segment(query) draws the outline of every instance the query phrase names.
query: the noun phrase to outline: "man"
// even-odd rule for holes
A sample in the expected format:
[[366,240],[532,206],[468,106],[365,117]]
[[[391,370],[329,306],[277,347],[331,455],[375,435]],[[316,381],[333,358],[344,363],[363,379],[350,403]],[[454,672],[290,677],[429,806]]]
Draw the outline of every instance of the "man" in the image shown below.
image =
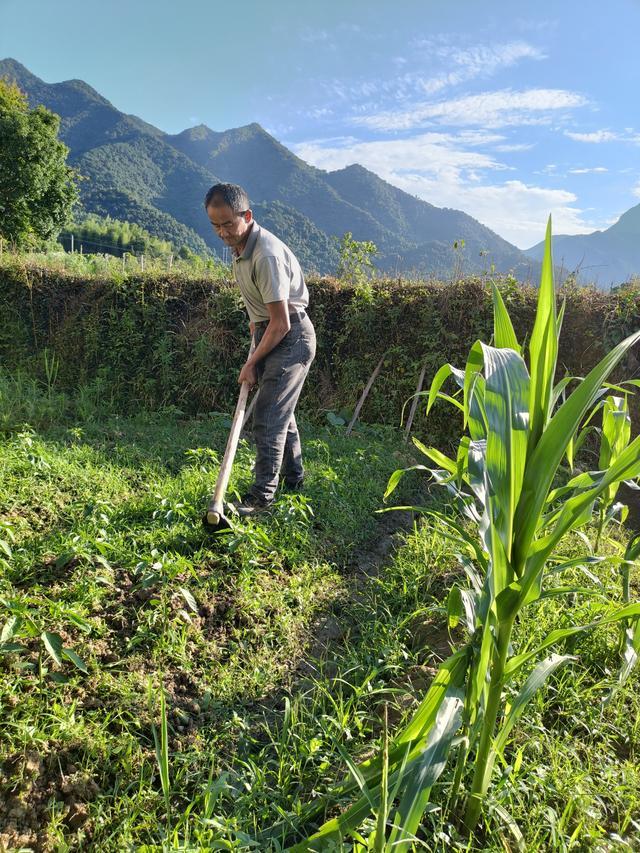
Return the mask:
[[291,490],[301,490],[304,476],[301,447],[294,411],[315,352],[315,331],[306,313],[309,295],[299,263],[289,248],[273,234],[258,225],[253,218],[247,194],[239,185],[215,184],[207,193],[205,199],[206,212],[216,233],[232,251],[234,276],[247,310],[250,330],[256,346],[240,372],[238,381],[260,386],[254,414],[254,434],[256,446],[255,482],[238,507],[239,515],[250,516],[268,507],[273,501],[282,468],[285,487]]

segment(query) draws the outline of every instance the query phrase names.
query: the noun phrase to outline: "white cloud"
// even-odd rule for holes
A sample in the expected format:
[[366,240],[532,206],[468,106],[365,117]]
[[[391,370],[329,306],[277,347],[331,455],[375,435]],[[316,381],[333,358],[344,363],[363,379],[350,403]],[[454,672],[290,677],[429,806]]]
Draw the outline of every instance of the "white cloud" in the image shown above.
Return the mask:
[[457,132],[456,139],[464,144],[472,146],[487,146],[498,142],[502,142],[505,138],[503,135],[486,133],[485,131],[475,130],[462,130]]
[[521,248],[527,248],[543,239],[548,215],[552,215],[554,233],[561,234],[590,233],[595,227],[583,219],[583,211],[575,206],[577,199],[574,193],[561,189],[550,189],[527,184],[518,180],[511,180],[499,185],[486,185],[475,188],[462,188],[460,195],[464,210],[491,228],[503,237]]
[[495,145],[495,151],[502,153],[520,152],[530,150],[534,147],[534,143],[517,143],[511,144],[506,144]]
[[584,133],[577,132],[565,131],[565,135],[575,141],[595,144],[605,142],[614,141],[620,138],[618,134],[607,130],[600,130],[592,132]]
[[427,102],[402,111],[386,111],[371,115],[352,118],[355,124],[382,131],[405,130],[435,123],[463,126],[476,125],[492,129],[510,125],[520,125],[548,123],[551,113],[587,105],[587,99],[580,94],[560,89],[533,89],[521,91],[507,89],[436,102]]
[[632,191],[633,193],[636,197],[640,197],[640,181],[633,189]]
[[410,139],[364,142],[351,137],[342,137],[326,140],[311,141],[291,146],[298,156],[320,168],[331,170],[339,169],[356,162],[360,163],[386,179],[391,175],[424,174],[440,177],[448,175],[457,179],[471,171],[484,170],[500,170],[506,168],[488,154],[464,149],[467,140],[449,134],[432,132],[419,135]]
[[599,173],[603,173],[608,172],[608,168],[599,166],[600,167],[578,168],[568,170],[569,174],[580,174]]
[[575,141],[593,144],[615,141],[640,145],[640,134],[636,133],[632,128],[626,128],[624,134],[606,129],[583,133],[578,132],[564,131],[565,135]]
[[318,108],[312,109],[306,112],[306,116],[313,119],[318,120],[318,119],[327,118],[333,114],[333,110],[327,107],[322,108]]
[[392,184],[437,206],[455,208],[465,211],[506,239],[522,248],[527,248],[543,239],[547,216],[553,213],[555,233],[589,233],[598,226],[583,219],[583,212],[576,204],[576,195],[568,190],[538,187],[516,180],[493,183],[489,177],[507,168],[490,155],[474,150],[465,150],[462,139],[456,135],[443,133],[425,133],[413,139],[363,142],[351,137],[312,141],[292,146],[297,155],[321,168],[333,170],[358,162]]
[[[514,41],[496,45],[476,45],[463,49],[443,38],[411,43],[407,55],[391,57],[390,61],[394,70],[381,76],[364,78],[347,81],[343,78],[331,78],[318,80],[317,85],[328,97],[349,103],[355,115],[382,111],[385,105],[403,103],[408,112],[417,101],[418,108],[422,107],[425,95],[432,96],[444,89],[479,78],[487,78],[526,59],[541,60],[546,56],[537,48],[523,41]],[[306,42],[323,40],[327,33],[323,31],[316,31],[304,28],[301,37]],[[447,70],[432,77],[422,69],[434,65],[438,67],[444,66]]]
[[511,67],[523,59],[534,59],[539,60],[545,58],[544,54],[536,48],[522,41],[517,41],[494,46],[477,45],[464,50],[442,46],[435,51],[438,56],[453,63],[457,69],[423,81],[422,88],[426,94],[433,95],[448,87],[472,80],[478,77],[487,77],[505,68]]
[[305,27],[300,31],[299,36],[300,40],[307,43],[328,42],[329,40],[329,33],[325,30],[320,30],[309,27]]

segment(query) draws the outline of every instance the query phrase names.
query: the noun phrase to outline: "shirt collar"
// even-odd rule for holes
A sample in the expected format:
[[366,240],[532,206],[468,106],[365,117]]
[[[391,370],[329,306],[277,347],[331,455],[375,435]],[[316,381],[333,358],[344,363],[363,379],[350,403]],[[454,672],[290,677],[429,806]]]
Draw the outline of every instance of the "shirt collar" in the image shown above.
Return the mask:
[[255,247],[260,231],[260,227],[255,220],[253,220],[250,232],[246,243],[241,254],[234,257],[234,261],[248,260],[251,256]]

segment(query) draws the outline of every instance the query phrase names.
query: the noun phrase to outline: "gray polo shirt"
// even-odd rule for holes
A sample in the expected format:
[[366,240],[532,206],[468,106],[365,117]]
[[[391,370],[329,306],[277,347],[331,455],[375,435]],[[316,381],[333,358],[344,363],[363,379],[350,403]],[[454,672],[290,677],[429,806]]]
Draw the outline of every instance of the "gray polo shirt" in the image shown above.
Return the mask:
[[309,302],[309,295],[300,266],[293,252],[277,237],[254,221],[246,244],[240,256],[233,256],[233,271],[251,322],[269,321],[269,314],[265,304],[272,302],[288,301],[289,312],[306,310]]

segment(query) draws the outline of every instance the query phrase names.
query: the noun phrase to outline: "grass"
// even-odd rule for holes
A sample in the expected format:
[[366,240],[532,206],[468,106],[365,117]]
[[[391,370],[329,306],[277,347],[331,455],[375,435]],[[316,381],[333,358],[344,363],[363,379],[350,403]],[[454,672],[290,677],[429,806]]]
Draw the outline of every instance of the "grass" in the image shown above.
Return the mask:
[[[229,424],[223,415],[187,421],[170,414],[78,421],[68,406],[66,418],[55,417],[55,399],[37,431],[13,423],[0,448],[0,536],[3,540],[0,627],[22,615],[11,641],[26,649],[0,657],[1,749],[0,841],[12,850],[278,850],[284,832],[267,833],[276,823],[289,827],[288,840],[303,837],[335,810],[304,821],[296,816],[346,772],[345,755],[364,758],[380,749],[386,715],[391,733],[415,708],[442,660],[465,639],[461,627],[448,627],[447,592],[461,572],[454,548],[437,521],[421,521],[397,543],[381,572],[376,557],[365,557],[384,522],[374,515],[390,472],[407,461],[395,454],[400,440],[394,431],[367,429],[347,439],[341,429],[305,428],[309,489],[305,495],[281,496],[272,515],[245,525],[237,534],[213,542],[198,524]],[[440,776],[418,836],[427,850],[632,850],[640,828],[640,694],[637,674],[605,704],[618,667],[617,632],[612,628],[574,639],[568,651],[578,659],[554,675],[528,707],[499,765],[476,842],[468,842],[454,816],[443,817],[454,767]],[[558,602],[547,598],[528,611],[515,636],[534,645],[566,618]],[[86,676],[69,657],[56,664],[40,637],[52,633],[87,666]],[[242,444],[231,487],[239,493],[250,480],[251,449]],[[572,620],[589,621],[602,611],[601,599],[576,595]],[[605,562],[596,569],[612,600],[620,596],[620,582]],[[579,553],[581,541],[568,538],[563,554]],[[366,839],[374,829],[373,819],[360,830]],[[637,572],[630,583],[637,596]]]
[[186,259],[172,255],[156,256],[146,253],[142,264],[138,255],[126,251],[122,257],[109,254],[83,254],[78,251],[73,253],[65,252],[61,246],[55,246],[46,251],[22,252],[0,251],[0,271],[18,268],[27,271],[36,271],[47,270],[52,273],[63,273],[80,276],[84,279],[95,277],[120,282],[132,277],[168,275],[189,279],[216,281],[222,279],[228,279],[230,272],[229,266],[222,263],[219,259],[211,257],[207,258],[194,254]]
[[[0,492],[4,541],[0,595],[6,636],[18,649],[2,656],[1,687],[6,736],[3,740],[5,821],[23,825],[22,807],[43,838],[65,839],[76,820],[64,797],[55,805],[67,777],[93,781],[101,794],[91,803],[89,823],[98,849],[122,849],[123,839],[158,838],[155,798],[151,724],[160,706],[148,704],[149,683],[154,697],[166,690],[173,751],[200,755],[197,772],[189,765],[189,791],[205,783],[221,737],[226,749],[234,739],[234,718],[246,704],[268,699],[288,682],[302,656],[314,618],[344,593],[345,579],[339,570],[381,525],[373,514],[385,478],[397,462],[388,430],[353,439],[321,428],[306,435],[310,485],[307,495],[282,495],[270,517],[215,542],[201,529],[200,516],[217,467],[215,450],[222,450],[228,424],[225,415],[188,422],[166,415],[84,422],[82,426],[53,425],[41,433],[25,427],[8,435],[3,443]],[[237,494],[249,483],[252,455],[246,442],[242,444],[230,489]],[[55,635],[88,669],[87,677],[69,657],[56,664],[40,635]],[[38,755],[38,778],[47,780],[47,792],[37,793],[25,768]],[[347,484],[357,478],[359,488],[355,495]],[[156,828],[149,834],[146,812]]]

